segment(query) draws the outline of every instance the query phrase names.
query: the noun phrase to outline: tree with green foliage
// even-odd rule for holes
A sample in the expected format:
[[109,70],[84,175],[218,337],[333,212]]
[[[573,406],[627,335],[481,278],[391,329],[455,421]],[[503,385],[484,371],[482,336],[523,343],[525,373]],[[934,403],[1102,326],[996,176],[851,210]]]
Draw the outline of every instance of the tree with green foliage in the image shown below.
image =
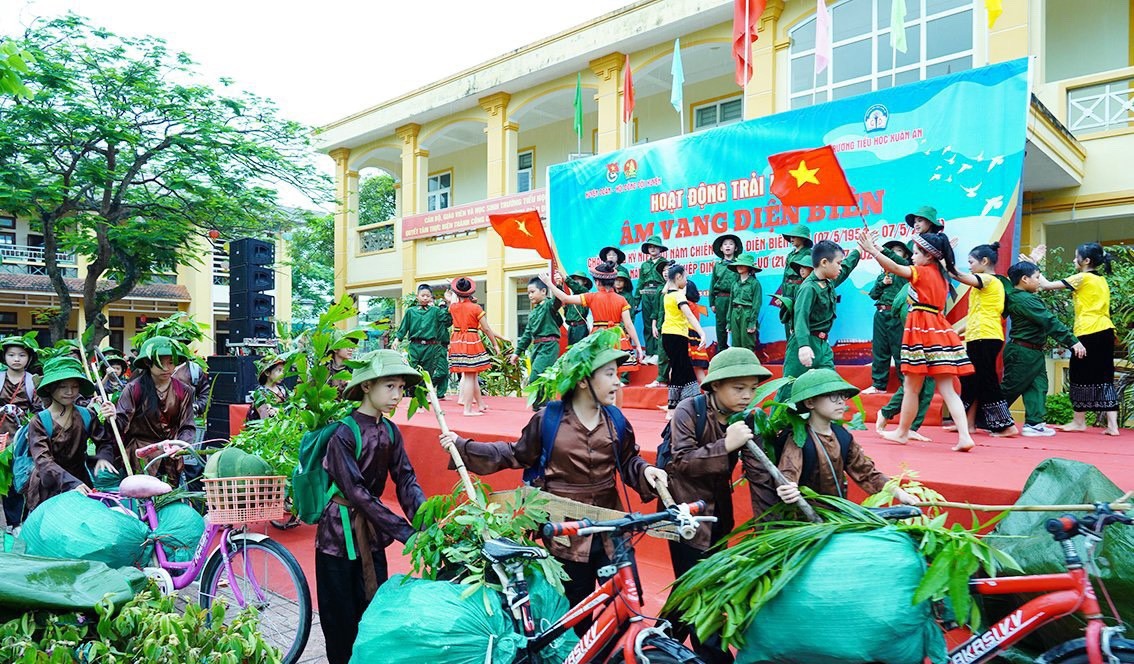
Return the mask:
[[86,20],[73,14],[31,27],[17,46],[33,56],[38,66],[25,77],[33,92],[29,99],[0,98],[0,209],[32,218],[42,229],[46,271],[59,301],[59,312],[49,321],[52,338],[62,338],[74,304],[57,259],[59,252],[75,252],[88,259],[81,297],[94,344],[109,333],[100,311],[155,275],[174,271],[179,264],[200,260],[198,239],[214,228],[225,238],[263,237],[286,226],[286,213],[277,205],[274,183],[286,183],[316,200],[330,199],[330,181],[314,167],[309,129],[279,117],[274,103],[247,92],[230,91],[233,82],[222,78],[219,90],[205,83],[188,54],[170,52],[162,40],[152,37],[124,37],[89,25]]
[[10,96],[20,98],[31,98],[31,91],[24,83],[24,77],[30,74],[30,65],[34,63],[34,58],[26,51],[20,48],[19,44],[9,39],[0,40],[0,96]]
[[384,174],[362,178],[359,185],[359,226],[365,226],[384,222],[394,217],[396,211],[395,202],[395,181],[391,176]]

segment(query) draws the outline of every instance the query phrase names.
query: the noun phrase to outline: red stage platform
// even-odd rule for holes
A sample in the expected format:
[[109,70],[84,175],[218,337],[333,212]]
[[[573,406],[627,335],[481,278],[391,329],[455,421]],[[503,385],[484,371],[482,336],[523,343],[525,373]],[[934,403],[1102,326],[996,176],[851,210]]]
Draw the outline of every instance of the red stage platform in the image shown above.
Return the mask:
[[[935,443],[911,443],[904,446],[884,441],[871,430],[855,432],[855,436],[884,473],[896,474],[908,469],[919,471],[921,481],[942,493],[948,500],[998,504],[1015,503],[1030,472],[1043,460],[1052,457],[1072,459],[1095,465],[1122,489],[1134,489],[1134,433],[1124,429],[1120,438],[1102,436],[1099,429],[1081,433],[1063,433],[1047,438],[994,439],[986,435],[976,435],[977,447],[969,454],[950,451],[956,436],[931,425],[922,429]],[[456,472],[447,470],[448,457],[438,443],[439,428],[431,412],[420,411],[407,422],[403,406],[395,418],[405,438],[410,457],[426,495],[448,493],[459,480]],[[518,398],[488,397],[489,411],[480,417],[462,417],[460,407],[451,399],[442,403],[450,428],[461,435],[480,440],[514,440],[532,415],[525,402]],[[668,552],[663,540],[646,537],[637,546],[649,609],[658,609],[665,587],[672,581]],[[623,410],[633,425],[643,456],[653,462],[665,419],[662,410],[630,408]],[[314,526],[303,526],[287,532],[272,529],[271,533],[298,556],[314,586]],[[520,471],[506,471],[482,478],[497,491],[521,485]],[[408,558],[402,555],[400,543],[387,549],[391,573],[409,572]],[[742,486],[735,493],[738,523],[752,516],[746,488]],[[655,505],[642,506],[632,491],[633,510],[654,511]],[[382,499],[389,507],[399,509],[391,489]],[[852,485],[852,497],[860,500],[864,496]],[[965,514],[963,524],[968,525],[972,519]]]

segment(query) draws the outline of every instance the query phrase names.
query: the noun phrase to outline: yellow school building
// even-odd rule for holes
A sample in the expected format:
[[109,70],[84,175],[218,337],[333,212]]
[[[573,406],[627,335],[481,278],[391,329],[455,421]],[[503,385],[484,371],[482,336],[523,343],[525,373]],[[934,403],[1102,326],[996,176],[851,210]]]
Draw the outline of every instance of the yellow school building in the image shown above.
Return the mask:
[[[1134,3],[1124,0],[1007,0],[991,29],[983,0],[906,0],[907,53],[896,53],[889,47],[891,0],[839,0],[828,2],[833,24],[833,65],[815,78],[815,0],[768,0],[752,50],[754,76],[745,90],[734,81],[731,0],[643,0],[323,126],[316,134],[317,146],[334,159],[338,206],[335,216],[335,291],[361,297],[400,297],[420,283],[439,284],[461,274],[473,278],[492,327],[514,340],[527,317],[526,281],[547,265],[532,251],[507,248],[487,226],[486,215],[494,210],[538,207],[545,201],[546,167],[582,155],[596,154],[993,63],[1025,57],[1033,59],[1033,99],[1029,110],[1021,246],[1026,250],[1040,243],[1065,250],[1085,241],[1134,242],[1134,190],[1123,162],[1134,150]],[[357,201],[359,180],[373,170],[384,171],[398,182],[395,217],[360,227]],[[670,105],[670,71],[675,39],[680,38],[685,81],[683,114]],[[632,127],[623,127],[623,67],[630,62],[636,100]],[[582,73],[584,137],[579,141],[574,130],[575,78]],[[973,114],[973,130],[995,119],[995,109],[963,109]],[[411,53],[389,66],[413,66]]]

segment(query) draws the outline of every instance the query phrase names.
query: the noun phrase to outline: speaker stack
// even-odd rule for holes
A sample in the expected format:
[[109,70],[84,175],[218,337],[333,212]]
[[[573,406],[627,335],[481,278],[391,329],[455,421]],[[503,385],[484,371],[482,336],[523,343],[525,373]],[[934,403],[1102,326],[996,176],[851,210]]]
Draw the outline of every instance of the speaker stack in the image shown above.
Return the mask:
[[252,355],[216,355],[207,358],[208,370],[213,382],[211,403],[207,418],[206,439],[229,438],[229,404],[247,404],[249,394],[259,385],[254,363],[258,358]]
[[274,245],[269,242],[249,238],[245,238],[230,243],[229,320],[229,334],[231,343],[239,343],[247,339],[271,338],[275,336],[271,319],[274,314],[274,298],[265,293],[275,287],[274,256]]

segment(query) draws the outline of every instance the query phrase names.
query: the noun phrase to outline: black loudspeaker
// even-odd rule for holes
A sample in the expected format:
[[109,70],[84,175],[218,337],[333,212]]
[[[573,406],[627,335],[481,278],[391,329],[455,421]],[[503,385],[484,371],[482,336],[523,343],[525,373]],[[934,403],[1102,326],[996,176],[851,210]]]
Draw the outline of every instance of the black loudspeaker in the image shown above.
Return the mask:
[[230,292],[234,294],[244,292],[255,292],[271,290],[275,288],[275,274],[271,267],[245,264],[238,265],[230,262]]
[[229,323],[230,331],[230,339],[235,340],[256,339],[263,339],[274,338],[275,334],[274,326],[270,321],[264,320],[243,318],[241,319],[230,319]]
[[246,293],[238,293],[234,291],[230,300],[230,320],[249,319],[268,319],[274,314],[274,297],[261,293],[252,292]]
[[213,380],[212,403],[209,414],[210,418],[223,416],[227,422],[227,405],[234,403],[245,403],[248,396],[258,385],[255,367],[256,356],[211,356],[207,358],[208,371]]
[[249,238],[245,238],[230,242],[229,247],[230,264],[263,265],[269,266],[274,264],[274,246],[271,242]]

